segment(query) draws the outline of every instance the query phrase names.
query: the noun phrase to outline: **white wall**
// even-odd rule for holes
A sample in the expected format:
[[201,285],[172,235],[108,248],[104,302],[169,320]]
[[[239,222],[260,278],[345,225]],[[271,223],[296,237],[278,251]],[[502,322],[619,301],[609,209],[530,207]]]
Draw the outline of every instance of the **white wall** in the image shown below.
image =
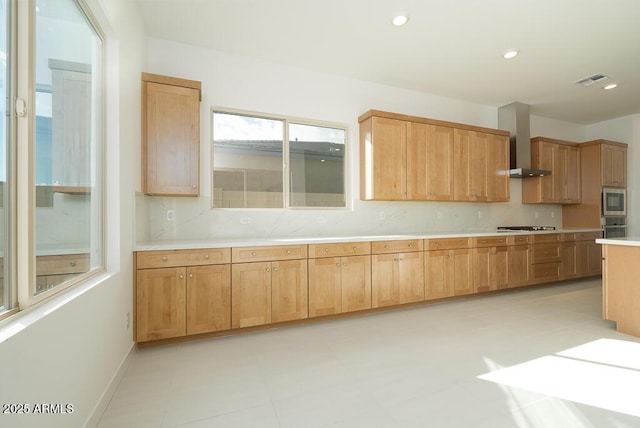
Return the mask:
[[109,37],[107,44],[110,54],[115,55],[106,74],[110,90],[107,127],[109,204],[107,208],[111,226],[108,232],[108,279],[92,284],[85,284],[47,303],[28,314],[20,314],[16,321],[2,328],[16,332],[0,344],[0,403],[57,403],[74,405],[74,413],[65,415],[0,415],[0,425],[15,427],[79,427],[85,424],[133,346],[131,330],[126,328],[126,313],[132,311],[132,218],[135,185],[139,181],[140,137],[140,75],[145,54],[145,39],[142,34],[143,28],[134,3],[128,0],[87,0]]
[[[529,223],[561,226],[561,208],[551,205],[521,205],[521,180],[511,180],[512,203],[490,204],[468,203],[363,202],[358,199],[358,117],[370,108],[492,128],[497,128],[497,109],[443,97],[294,68],[158,39],[148,39],[147,72],[156,73],[202,81],[203,97],[201,108],[201,198],[187,198],[137,197],[137,237],[138,241],[232,237],[258,237],[322,235],[329,236],[352,233],[390,233],[490,229],[500,224]],[[209,111],[211,106],[223,107],[343,123],[349,125],[349,172],[352,209],[347,211],[267,211],[210,210],[210,122]],[[582,139],[583,128],[578,125],[542,119],[534,121],[540,134],[555,138]],[[175,209],[176,221],[166,221],[166,209]],[[240,225],[240,217],[251,217],[251,224]]]
[[640,165],[640,114],[636,114],[615,119],[591,125],[586,127],[586,140],[605,139],[629,144],[628,145],[627,160],[627,180],[628,208],[627,219],[629,226],[629,235],[640,236],[640,170],[635,166]]

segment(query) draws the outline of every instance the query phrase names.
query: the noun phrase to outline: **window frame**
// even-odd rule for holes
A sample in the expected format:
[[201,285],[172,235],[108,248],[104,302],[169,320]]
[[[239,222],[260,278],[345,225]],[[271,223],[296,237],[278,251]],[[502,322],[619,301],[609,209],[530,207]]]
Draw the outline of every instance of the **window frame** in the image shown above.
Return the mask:
[[[100,140],[97,153],[100,157],[95,167],[99,175],[101,207],[100,248],[101,259],[98,265],[49,289],[36,294],[36,248],[35,159],[36,129],[35,100],[37,88],[35,83],[36,51],[36,0],[20,1],[9,0],[10,25],[10,76],[8,101],[10,137],[7,143],[10,158],[7,174],[11,181],[5,190],[9,192],[12,203],[4,226],[8,228],[9,277],[12,307],[0,313],[0,323],[7,322],[15,315],[32,309],[71,289],[87,282],[106,271],[107,259],[107,229],[108,225],[107,210],[107,143],[106,135],[107,113],[106,71],[107,65],[107,37],[85,0],[71,0],[76,6],[95,36],[100,39],[100,63],[96,64],[100,74],[100,81],[97,90],[100,95],[98,116],[100,124],[94,135]],[[26,116],[16,115],[16,103],[22,100],[26,106]]]
[[[350,171],[349,167],[351,158],[349,125],[342,123],[325,121],[282,115],[215,106],[211,106],[209,114],[210,122],[210,154],[209,158],[210,170],[209,178],[210,182],[210,209],[215,210],[297,210],[308,211],[312,210],[319,211],[346,211],[351,210],[352,198],[351,200]],[[238,115],[270,120],[283,121],[283,153],[282,164],[283,186],[283,206],[275,208],[263,207],[216,207],[214,200],[214,157],[215,153],[214,144],[214,113]],[[320,127],[343,130],[345,135],[343,169],[343,193],[345,202],[343,206],[291,206],[290,154],[289,129],[290,124]]]

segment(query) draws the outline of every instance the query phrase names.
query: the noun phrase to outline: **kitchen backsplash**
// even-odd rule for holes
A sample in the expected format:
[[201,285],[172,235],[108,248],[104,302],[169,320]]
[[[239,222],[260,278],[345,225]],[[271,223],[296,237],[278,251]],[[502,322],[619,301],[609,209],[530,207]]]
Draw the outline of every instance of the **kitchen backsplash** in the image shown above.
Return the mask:
[[511,202],[505,203],[419,202],[372,202],[355,200],[352,209],[338,210],[277,210],[211,209],[211,199],[207,197],[192,198],[152,197],[136,193],[136,242],[176,240],[192,240],[227,238],[257,238],[354,235],[395,234],[418,232],[438,232],[491,230],[500,225],[541,225],[562,227],[562,209],[560,205],[527,205],[521,203],[521,180],[511,180]]

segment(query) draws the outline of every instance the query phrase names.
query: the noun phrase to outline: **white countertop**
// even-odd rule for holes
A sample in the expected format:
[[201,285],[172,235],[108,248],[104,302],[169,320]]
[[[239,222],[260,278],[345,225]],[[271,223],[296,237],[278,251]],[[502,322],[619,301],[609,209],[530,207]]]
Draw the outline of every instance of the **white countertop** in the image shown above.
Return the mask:
[[632,236],[630,237],[615,238],[607,239],[596,239],[596,243],[608,245],[634,246],[640,246],[640,236]]
[[340,236],[315,236],[255,238],[225,238],[194,240],[173,240],[138,242],[135,247],[136,251],[218,248],[233,247],[261,246],[328,243],[378,241],[413,239],[436,239],[466,237],[498,236],[537,234],[589,232],[601,230],[596,228],[571,228],[546,231],[510,231],[484,230],[474,230],[443,232],[395,234],[358,235]]

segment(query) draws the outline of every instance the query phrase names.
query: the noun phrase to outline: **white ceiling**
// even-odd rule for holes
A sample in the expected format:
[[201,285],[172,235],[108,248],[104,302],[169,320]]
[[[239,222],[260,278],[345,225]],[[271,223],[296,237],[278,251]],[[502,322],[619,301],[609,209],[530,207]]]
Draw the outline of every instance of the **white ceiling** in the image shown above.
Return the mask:
[[[640,112],[640,0],[281,0],[134,0],[139,4],[148,36],[196,45],[307,69],[405,88],[496,107],[517,101],[531,105],[531,114],[582,124],[588,124]],[[573,82],[596,73],[603,73],[611,78],[607,81],[586,87],[577,86]],[[398,11],[406,11],[411,18],[406,26],[397,29],[390,24],[391,17]],[[501,53],[510,48],[518,48],[521,54],[513,60],[504,60]],[[605,82],[619,82],[619,88],[608,91],[601,89]]]

